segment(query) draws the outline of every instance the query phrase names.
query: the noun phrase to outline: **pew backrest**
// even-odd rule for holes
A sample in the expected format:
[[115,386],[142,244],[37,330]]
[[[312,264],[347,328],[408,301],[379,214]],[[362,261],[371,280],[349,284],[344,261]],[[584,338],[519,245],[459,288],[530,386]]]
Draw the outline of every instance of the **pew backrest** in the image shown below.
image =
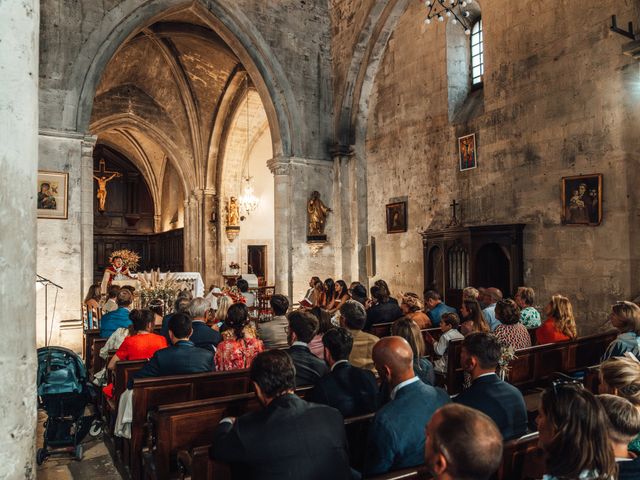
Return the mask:
[[97,338],[101,338],[99,329],[91,329],[83,331],[83,358],[85,362],[85,367],[89,368],[91,361],[91,357],[92,353],[91,348],[92,348],[93,340]]
[[533,432],[517,439],[505,442],[503,450],[503,457],[500,468],[495,476],[496,480],[519,480],[541,478],[544,473],[544,456],[541,450],[538,446],[539,438],[538,432]]
[[251,386],[247,369],[233,371],[200,373],[196,374],[134,379],[133,384],[133,410],[131,428],[130,451],[129,465],[132,478],[136,480],[141,479],[141,459],[145,428],[148,413],[156,407],[164,405],[203,399],[246,393],[250,392]]
[[94,375],[106,366],[106,362],[100,355],[101,349],[105,346],[108,339],[102,338],[94,338],[91,347],[91,352],[90,363],[87,367],[89,372]]

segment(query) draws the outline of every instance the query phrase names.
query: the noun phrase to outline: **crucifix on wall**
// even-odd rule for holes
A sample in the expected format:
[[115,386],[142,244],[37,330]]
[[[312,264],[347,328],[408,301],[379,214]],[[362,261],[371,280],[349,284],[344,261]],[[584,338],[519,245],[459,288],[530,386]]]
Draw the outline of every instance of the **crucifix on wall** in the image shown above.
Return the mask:
[[99,163],[99,170],[95,171],[93,177],[98,183],[97,197],[99,202],[98,207],[99,212],[104,212],[105,208],[107,193],[107,188],[106,190],[107,183],[115,178],[120,177],[121,173],[113,171],[107,171],[104,159],[101,159]]
[[449,205],[452,209],[452,217],[450,222],[448,226],[450,227],[455,226],[459,226],[460,224],[459,220],[457,217],[457,209],[460,205],[460,203],[459,203],[454,199],[450,205]]

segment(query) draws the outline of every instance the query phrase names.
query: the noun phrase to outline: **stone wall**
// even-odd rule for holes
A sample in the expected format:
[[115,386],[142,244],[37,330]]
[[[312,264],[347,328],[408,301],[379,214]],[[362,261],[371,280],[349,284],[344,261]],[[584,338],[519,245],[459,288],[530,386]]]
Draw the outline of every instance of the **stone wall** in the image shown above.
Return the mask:
[[[525,223],[525,283],[538,291],[538,303],[544,304],[552,293],[567,293],[574,305],[581,333],[595,330],[606,318],[608,307],[614,300],[639,295],[637,231],[637,193],[640,127],[639,114],[638,62],[620,52],[625,39],[609,31],[610,15],[616,13],[619,19],[638,20],[640,8],[634,1],[582,2],[580,8],[559,8],[549,0],[529,0],[508,5],[482,1],[485,50],[484,90],[466,102],[480,102],[456,123],[449,122],[445,24],[424,26],[424,4],[412,3],[396,26],[376,78],[366,135],[369,233],[376,237],[378,274],[388,280],[393,291],[423,291],[421,228],[446,224],[451,216],[448,205],[454,198],[461,202],[464,224]],[[604,220],[599,227],[561,226],[560,178],[567,175],[604,173]],[[407,197],[409,212],[409,232],[401,234],[386,234],[384,204]],[[457,162],[457,137],[475,131],[478,142],[478,169],[460,173]]]
[[35,309],[36,240],[36,198],[38,145],[37,132],[38,125],[37,98],[38,60],[37,49],[39,17],[39,1],[25,0],[20,2],[0,2],[0,17],[2,21],[0,32],[0,68],[3,86],[0,90],[0,194],[0,324],[3,333],[0,337],[0,359],[3,387],[0,391],[0,478],[8,480],[35,479],[35,441],[37,409],[36,375],[37,369]]

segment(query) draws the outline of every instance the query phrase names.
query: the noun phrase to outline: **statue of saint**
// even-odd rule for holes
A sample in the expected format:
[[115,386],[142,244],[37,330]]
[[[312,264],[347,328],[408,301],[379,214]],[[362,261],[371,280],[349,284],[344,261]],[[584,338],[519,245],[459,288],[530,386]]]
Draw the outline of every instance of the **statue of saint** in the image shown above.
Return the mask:
[[307,205],[308,217],[308,235],[313,236],[320,236],[324,235],[325,225],[327,216],[332,210],[325,205],[320,199],[320,195],[318,191],[313,191]]
[[231,196],[229,200],[229,203],[227,207],[227,226],[239,226],[240,219],[239,210],[239,205],[236,197]]

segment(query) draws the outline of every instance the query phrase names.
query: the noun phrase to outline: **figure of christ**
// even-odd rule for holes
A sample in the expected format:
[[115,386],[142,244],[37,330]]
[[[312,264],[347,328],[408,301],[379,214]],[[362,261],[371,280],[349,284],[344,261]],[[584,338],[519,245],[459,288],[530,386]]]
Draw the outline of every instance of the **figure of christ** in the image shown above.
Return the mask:
[[325,224],[328,213],[333,211],[325,205],[320,198],[319,192],[313,191],[307,207],[308,215],[308,235],[319,236],[324,235]]
[[95,175],[93,177],[98,183],[97,197],[99,204],[98,209],[101,213],[105,211],[105,206],[106,202],[107,192],[106,186],[108,182],[115,178],[120,176],[122,174],[115,172],[108,177],[105,176],[99,177]]

